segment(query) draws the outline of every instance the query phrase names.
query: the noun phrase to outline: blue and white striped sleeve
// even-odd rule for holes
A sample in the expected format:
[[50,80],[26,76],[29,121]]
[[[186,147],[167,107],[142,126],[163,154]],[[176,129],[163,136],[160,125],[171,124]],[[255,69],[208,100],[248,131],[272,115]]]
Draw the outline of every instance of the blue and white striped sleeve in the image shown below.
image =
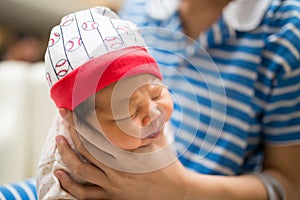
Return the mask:
[[121,8],[118,13],[121,18],[125,20],[129,20],[141,27],[145,26],[149,21],[148,21],[145,9],[146,5],[146,1],[144,0],[125,0]]
[[296,143],[300,144],[300,68],[278,79],[275,87],[269,99],[266,112],[263,120],[264,124],[264,134],[266,143],[275,144],[291,144]]
[[[276,34],[270,36],[268,40],[268,44],[263,54],[266,60],[268,60],[269,70],[275,74],[273,81],[273,87],[267,100],[265,103],[265,113],[263,119],[263,127],[264,137],[266,144],[278,144],[283,145],[300,144],[300,53],[300,18],[295,16],[286,17],[286,14],[284,18],[280,18],[280,22],[285,23]],[[294,13],[300,13],[300,8],[294,9]],[[290,4],[288,8],[292,8]]]
[[14,183],[10,183],[3,185],[0,186],[0,200],[15,200],[19,199],[26,200],[37,200],[36,182],[34,178],[29,179],[24,180]]

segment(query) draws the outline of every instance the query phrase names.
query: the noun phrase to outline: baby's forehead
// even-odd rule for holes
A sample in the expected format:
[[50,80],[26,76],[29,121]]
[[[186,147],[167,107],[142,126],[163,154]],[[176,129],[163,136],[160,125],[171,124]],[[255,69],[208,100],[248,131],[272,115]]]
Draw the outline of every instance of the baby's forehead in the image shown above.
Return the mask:
[[144,89],[148,87],[156,86],[162,85],[161,80],[152,75],[148,74],[143,74],[141,75],[134,76],[119,80],[118,82],[113,83],[97,92],[96,95],[96,107],[98,103],[98,105],[101,106],[110,104],[114,102],[121,103],[131,100],[132,102],[135,98],[135,95],[137,91]]
[[100,90],[100,93],[106,93],[121,94],[125,93],[125,94],[133,92],[138,89],[143,87],[148,86],[152,84],[161,84],[161,83],[160,79],[153,75],[149,74],[140,74],[138,75],[131,76],[129,77],[123,78],[111,84]]

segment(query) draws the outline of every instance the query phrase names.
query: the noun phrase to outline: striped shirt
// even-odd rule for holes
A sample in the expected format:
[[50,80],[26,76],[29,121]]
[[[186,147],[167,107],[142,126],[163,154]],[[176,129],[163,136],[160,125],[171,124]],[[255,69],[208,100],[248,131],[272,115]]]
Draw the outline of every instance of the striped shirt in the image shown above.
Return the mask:
[[33,178],[29,178],[31,179],[26,179],[18,182],[10,183],[2,185],[0,185],[0,200],[37,200],[36,185],[35,179]]
[[[171,123],[175,136],[174,144],[178,152],[179,159],[188,168],[203,174],[235,175],[253,171],[261,168],[264,145],[287,145],[300,144],[300,65],[299,61],[300,43],[300,2],[296,0],[263,0],[266,8],[252,10],[251,13],[245,13],[257,18],[255,23],[248,27],[236,25],[230,17],[234,9],[228,11],[205,32],[200,35],[197,41],[191,43],[183,33],[182,26],[176,5],[176,0],[128,0],[120,12],[121,17],[132,21],[140,27],[149,50],[157,60],[164,75],[164,81],[168,85],[173,96],[174,108]],[[240,4],[238,9],[256,8],[247,4],[242,8]],[[173,6],[174,12],[169,8]],[[258,1],[250,1],[254,4]]]

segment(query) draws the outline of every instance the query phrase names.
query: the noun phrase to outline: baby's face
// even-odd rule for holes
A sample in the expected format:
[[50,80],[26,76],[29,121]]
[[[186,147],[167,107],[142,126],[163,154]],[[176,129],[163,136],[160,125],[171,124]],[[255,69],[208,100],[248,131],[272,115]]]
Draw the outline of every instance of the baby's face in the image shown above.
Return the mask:
[[151,75],[146,74],[144,75],[139,75],[127,78],[124,79],[103,89],[96,94],[96,110],[97,116],[101,130],[110,141],[117,147],[128,150],[133,150],[149,144],[162,136],[165,123],[170,119],[173,108],[173,103],[171,97],[167,88],[161,83],[159,79]]

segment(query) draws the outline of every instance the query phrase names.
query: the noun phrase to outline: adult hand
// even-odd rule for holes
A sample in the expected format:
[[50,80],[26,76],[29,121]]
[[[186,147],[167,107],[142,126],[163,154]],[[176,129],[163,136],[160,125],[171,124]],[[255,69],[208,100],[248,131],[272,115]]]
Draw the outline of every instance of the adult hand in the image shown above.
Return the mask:
[[[183,186],[185,181],[185,175],[187,172],[178,160],[163,169],[147,173],[139,174],[132,174],[118,171],[103,164],[94,158],[86,149],[83,145],[74,127],[72,113],[66,110],[62,109],[60,113],[67,123],[70,135],[78,152],[91,162],[89,163],[84,163],[71,148],[63,136],[57,136],[57,147],[65,164],[70,170],[71,174],[68,174],[62,170],[56,171],[56,175],[60,181],[62,187],[68,192],[79,199],[122,199],[126,200],[155,199],[184,199],[185,191]],[[77,182],[71,178],[71,176],[89,183],[91,184],[84,184]]]

